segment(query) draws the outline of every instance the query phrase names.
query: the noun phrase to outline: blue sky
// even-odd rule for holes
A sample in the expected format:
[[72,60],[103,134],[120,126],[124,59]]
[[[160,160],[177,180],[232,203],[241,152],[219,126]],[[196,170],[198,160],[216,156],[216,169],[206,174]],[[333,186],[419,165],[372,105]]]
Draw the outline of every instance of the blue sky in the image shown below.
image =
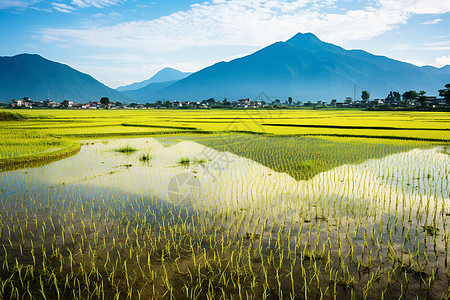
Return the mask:
[[80,71],[88,73],[100,81],[113,88],[148,78],[164,67],[171,67],[184,71],[195,71],[219,61],[227,61],[253,52],[274,42],[287,40],[298,32],[312,32],[322,40],[336,44],[348,49],[360,49],[419,65],[430,65],[441,67],[450,63],[450,0],[216,0],[209,1],[179,0],[151,1],[131,0],[0,0],[0,56],[10,56],[22,53],[37,53],[48,59],[67,64]]

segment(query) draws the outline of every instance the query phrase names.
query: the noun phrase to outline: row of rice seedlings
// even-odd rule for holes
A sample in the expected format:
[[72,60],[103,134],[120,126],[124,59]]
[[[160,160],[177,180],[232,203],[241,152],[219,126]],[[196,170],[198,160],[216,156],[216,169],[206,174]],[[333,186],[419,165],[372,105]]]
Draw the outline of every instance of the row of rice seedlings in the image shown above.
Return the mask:
[[307,180],[320,173],[347,163],[354,164],[361,163],[368,159],[381,158],[391,154],[404,152],[418,147],[423,148],[429,147],[427,143],[413,142],[407,142],[395,144],[378,141],[363,140],[359,139],[353,140],[337,140],[312,137],[292,137],[270,136],[246,135],[233,134],[231,135],[222,135],[216,138],[202,137],[193,138],[194,140],[208,147],[221,151],[228,151],[243,157],[249,158],[262,164],[278,172],[284,172],[289,174],[297,180]]
[[61,148],[67,146],[67,141],[53,137],[48,136],[33,130],[26,131],[19,129],[2,129],[0,132],[0,159],[10,158],[27,155],[35,154]]
[[[448,296],[448,289],[438,289],[448,284],[446,216],[448,208],[446,195],[435,193],[410,193],[407,184],[390,185],[390,190],[384,190],[384,185],[370,187],[370,194],[364,194],[358,182],[346,181],[347,189],[338,186],[332,190],[323,188],[332,177],[323,177],[324,182],[310,190],[303,190],[300,196],[289,195],[281,201],[269,197],[260,199],[252,205],[223,206],[204,201],[193,210],[187,203],[199,199],[183,199],[185,204],[174,205],[151,196],[122,194],[119,190],[99,188],[91,197],[82,192],[79,185],[60,186],[37,200],[27,193],[27,188],[8,180],[3,180],[10,193],[1,193],[0,204],[1,245],[0,258],[2,262],[0,277],[1,294],[13,299],[39,295],[43,298],[92,298],[103,299],[140,298],[212,299],[245,298],[297,298],[319,297],[334,298],[365,298],[371,295],[400,298],[414,296],[436,298]],[[353,171],[349,168],[337,177]],[[419,176],[427,176],[422,169]],[[441,185],[448,186],[448,180]],[[31,187],[36,183],[27,182]]]

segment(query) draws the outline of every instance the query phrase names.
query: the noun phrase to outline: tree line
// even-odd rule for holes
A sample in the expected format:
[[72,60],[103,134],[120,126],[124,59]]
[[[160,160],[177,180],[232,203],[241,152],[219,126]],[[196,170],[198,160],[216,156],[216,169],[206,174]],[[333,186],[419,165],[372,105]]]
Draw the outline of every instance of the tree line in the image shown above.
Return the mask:
[[[391,103],[395,103],[400,104],[404,106],[408,106],[408,102],[409,103],[417,101],[421,107],[426,107],[429,105],[429,101],[427,101],[428,97],[426,95],[426,91],[422,90],[418,92],[414,90],[410,90],[400,94],[399,92],[393,91],[390,92],[385,99],[385,104],[389,105]],[[445,85],[445,88],[438,90],[439,94],[445,101],[447,106],[450,106],[450,83]],[[370,93],[368,91],[364,90],[361,95],[361,99],[364,101],[368,101],[370,97]]]

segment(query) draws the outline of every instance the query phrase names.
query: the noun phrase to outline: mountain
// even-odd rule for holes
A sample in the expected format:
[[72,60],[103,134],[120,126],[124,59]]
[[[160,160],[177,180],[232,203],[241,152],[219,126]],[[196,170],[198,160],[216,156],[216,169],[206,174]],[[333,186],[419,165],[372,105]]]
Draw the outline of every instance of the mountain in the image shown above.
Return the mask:
[[156,99],[153,99],[151,95],[160,90],[170,86],[171,85],[177,82],[179,80],[174,80],[170,81],[160,82],[155,83],[151,83],[147,85],[142,88],[135,90],[125,90],[121,92],[123,94],[127,96],[135,101],[141,103],[152,102]]
[[66,65],[48,60],[36,54],[22,54],[10,57],[0,57],[0,99],[8,101],[25,97],[29,97],[34,101],[44,100],[48,98],[58,102],[66,99],[71,101],[84,102],[93,100],[98,101],[103,97],[109,97],[111,101],[120,101],[129,100],[128,97],[110,88],[96,80],[89,75],[80,72]]
[[172,68],[164,68],[149,79],[139,82],[138,82],[125,86],[118,87],[116,90],[120,91],[137,90],[142,88],[150,84],[155,83],[159,83],[173,81],[180,80],[187,77],[188,76],[193,73],[188,73],[182,72]]
[[391,91],[424,90],[430,95],[436,95],[438,90],[450,81],[450,65],[439,69],[429,66],[419,67],[382,56],[377,56],[361,50],[347,50],[335,45],[323,42],[311,33],[300,33],[285,42],[277,42],[250,55],[227,62],[220,62],[197,72],[165,88],[147,96],[146,98],[174,100],[198,100],[211,98],[222,99],[226,97],[231,100],[248,97],[253,98],[263,92],[273,99],[285,100],[289,97],[293,97],[295,101],[314,101],[319,100],[328,101],[335,99],[341,100],[348,96],[353,97],[355,84],[357,89],[357,99],[361,94],[361,90],[368,90],[372,99],[384,97]]

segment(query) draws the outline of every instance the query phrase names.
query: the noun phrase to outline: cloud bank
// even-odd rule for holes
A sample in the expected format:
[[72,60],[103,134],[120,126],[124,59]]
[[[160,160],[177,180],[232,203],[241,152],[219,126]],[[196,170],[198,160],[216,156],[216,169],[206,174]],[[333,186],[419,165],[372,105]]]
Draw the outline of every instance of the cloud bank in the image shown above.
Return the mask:
[[[109,6],[118,4],[124,2],[124,0],[73,0],[69,1],[50,2],[50,7],[57,11],[66,13],[70,13],[78,9],[92,7],[101,8]],[[0,9],[19,8],[24,8],[31,7],[36,4],[47,3],[47,1],[37,0],[0,0]],[[44,9],[48,11],[48,8]]]
[[[195,47],[222,46],[250,46],[259,47],[275,41],[284,40],[299,32],[313,32],[326,41],[339,44],[357,40],[368,40],[406,23],[413,15],[430,15],[434,18],[421,24],[428,25],[437,24],[444,21],[436,15],[450,12],[450,0],[371,0],[352,2],[345,0],[212,0],[192,5],[188,10],[180,11],[155,19],[124,22],[110,26],[90,25],[83,28],[75,27],[49,27],[41,30],[34,36],[46,42],[60,41],[65,46],[82,46],[122,49],[128,48],[143,49],[150,52],[175,51]],[[124,0],[70,0],[49,2],[41,0],[0,0],[0,9],[32,7],[39,4],[47,4],[55,11],[70,13],[89,7],[102,8],[132,2]]]
[[446,65],[450,65],[450,54],[449,56],[445,56],[437,57],[435,61],[436,61],[436,64],[440,67],[442,67]]
[[[40,33],[40,38],[46,41],[62,41],[69,44],[110,48],[128,48],[145,49],[150,52],[173,51],[195,47],[222,46],[232,45],[237,46],[261,46],[275,41],[287,39],[298,32],[313,32],[326,41],[341,44],[349,41],[370,39],[407,22],[410,17],[417,14],[439,14],[450,12],[450,1],[446,0],[429,1],[425,0],[378,0],[368,2],[359,9],[337,9],[339,0],[300,0],[296,1],[278,0],[215,0],[192,5],[189,10],[178,12],[152,20],[143,20],[120,23],[112,26],[81,28],[45,28]],[[113,0],[96,1],[92,0],[73,0],[71,8],[79,7],[112,5],[118,2]],[[59,4],[58,9],[71,10]]]
[[6,9],[16,7],[21,8],[25,8],[30,6],[34,4],[39,1],[25,0],[0,0],[0,9]]

